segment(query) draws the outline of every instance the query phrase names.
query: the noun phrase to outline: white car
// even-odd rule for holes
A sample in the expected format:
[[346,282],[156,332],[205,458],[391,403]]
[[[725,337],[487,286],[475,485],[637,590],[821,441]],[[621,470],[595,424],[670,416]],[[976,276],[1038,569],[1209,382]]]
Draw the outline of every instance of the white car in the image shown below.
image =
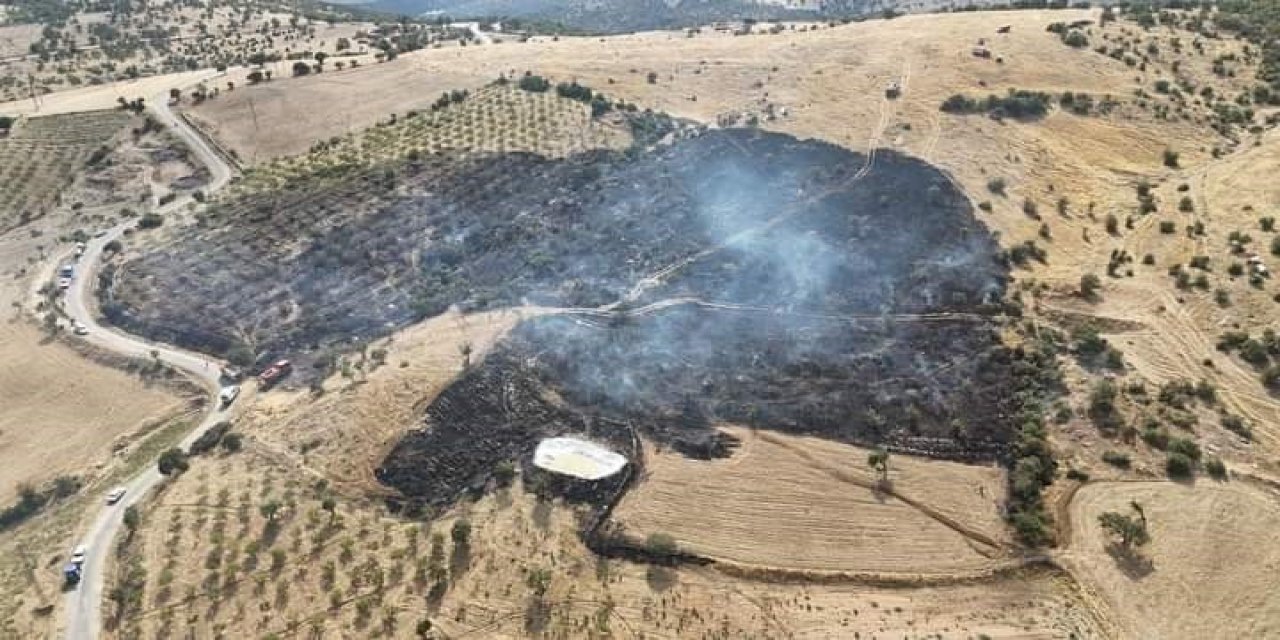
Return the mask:
[[109,492],[106,496],[106,503],[109,505],[114,505],[120,501],[126,493],[126,488],[122,487],[116,487]]
[[64,277],[60,277],[58,280],[58,285],[59,289],[64,290],[68,289],[71,285],[72,281],[70,278]]
[[78,321],[73,321],[72,328],[75,335],[85,336],[89,333],[88,327]]
[[82,545],[76,547],[73,551],[71,557],[71,563],[77,565],[81,565],[84,563],[87,556],[87,548]]
[[233,403],[240,393],[240,387],[236,385],[224,387],[219,394],[221,403],[224,408]]

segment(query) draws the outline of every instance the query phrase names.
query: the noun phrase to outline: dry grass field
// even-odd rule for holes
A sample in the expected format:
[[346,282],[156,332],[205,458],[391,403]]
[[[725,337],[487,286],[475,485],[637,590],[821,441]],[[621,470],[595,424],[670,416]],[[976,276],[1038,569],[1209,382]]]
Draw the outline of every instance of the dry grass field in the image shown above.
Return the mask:
[[[762,583],[730,577],[712,568],[672,570],[595,557],[578,543],[573,511],[557,504],[538,502],[517,485],[460,508],[457,513],[433,522],[411,522],[379,515],[380,508],[338,497],[333,516],[323,510],[325,491],[294,465],[281,465],[252,443],[243,453],[197,462],[153,502],[129,550],[146,569],[142,605],[112,637],[167,635],[186,628],[199,635],[253,636],[302,634],[326,637],[414,637],[422,619],[449,637],[522,638],[541,633],[554,637],[788,637],[820,638],[921,636],[939,633],[945,636],[1011,638],[1099,637],[1100,629],[1066,579],[1050,573],[1027,572],[985,583],[905,589],[836,584]],[[469,543],[461,551],[452,539],[453,523],[462,518],[471,525]],[[262,505],[274,505],[274,525],[264,519]]]
[[370,346],[365,352],[344,356],[337,373],[324,383],[325,394],[317,397],[307,390],[291,390],[286,383],[281,390],[267,394],[242,417],[242,429],[261,443],[262,448],[325,479],[333,485],[355,494],[365,491],[384,491],[373,479],[373,470],[389,449],[430,400],[462,370],[467,361],[464,350],[470,350],[472,362],[480,359],[518,320],[541,312],[533,308],[463,316],[452,312],[438,316]]
[[368,166],[402,159],[411,154],[491,152],[529,152],[550,157],[561,157],[588,149],[625,147],[631,136],[623,126],[607,124],[591,117],[589,106],[552,93],[531,93],[508,86],[487,86],[475,90],[462,101],[437,110],[401,114],[372,128],[326,142],[323,147],[254,166],[235,189],[249,192],[269,190],[316,173],[347,166]]
[[[1270,637],[1280,633],[1280,596],[1274,591],[1274,570],[1280,559],[1280,548],[1272,544],[1280,516],[1276,490],[1240,480],[1220,484],[1205,480],[1192,486],[1166,482],[1095,483],[1078,490],[1070,509],[1072,536],[1070,547],[1061,558],[1083,584],[1103,594],[1128,638],[1208,637]],[[1118,560],[1106,547],[1111,541],[1100,532],[1096,518],[1105,511],[1125,512],[1131,500],[1141,504],[1150,522],[1152,542],[1139,550],[1139,560]]]
[[126,113],[119,111],[103,111],[89,113],[31,118],[21,121],[7,137],[0,140],[0,229],[9,229],[41,216],[58,201],[62,193],[92,153],[108,144],[123,128],[130,119]]
[[137,377],[100,365],[89,363],[80,354],[65,345],[45,340],[39,329],[20,321],[0,325],[0,386],[11,399],[0,414],[0,505],[13,502],[21,484],[38,485],[60,475],[94,476],[112,457],[113,450],[127,443],[128,437],[150,421],[171,414],[186,404],[164,388],[147,385]]
[[671,534],[686,551],[751,568],[790,570],[800,574],[888,574],[933,576],[980,572],[1000,566],[1007,534],[999,509],[1004,490],[1004,473],[998,469],[901,456],[891,458],[889,492],[877,489],[877,477],[866,465],[868,450],[822,440],[733,428],[726,431],[742,439],[742,446],[731,458],[711,461],[693,460],[673,452],[649,452],[644,481],[626,496],[613,515],[627,533],[640,540],[656,533]]
[[[189,426],[189,399],[167,387],[145,382],[137,376],[86,358],[63,339],[50,340],[28,313],[36,303],[32,294],[42,283],[32,281],[49,259],[71,252],[70,236],[78,230],[86,234],[113,223],[124,208],[137,207],[155,181],[163,184],[165,176],[194,171],[155,133],[134,140],[128,135],[100,168],[82,176],[83,162],[60,165],[62,173],[43,175],[29,187],[51,189],[55,182],[62,203],[23,227],[0,234],[0,307],[5,309],[0,320],[0,387],[5,394],[0,406],[0,508],[12,506],[22,485],[38,487],[58,476],[76,476],[84,483],[78,494],[44,509],[29,521],[0,533],[0,637],[54,637],[57,633],[53,605],[61,599],[58,563],[64,559],[84,518],[94,516],[105,492],[153,460],[160,450],[175,443]],[[71,127],[62,134],[72,134],[83,120],[101,125],[104,115],[54,117],[55,121]],[[0,170],[17,171],[33,157],[8,156]],[[166,158],[155,173],[157,154]],[[113,112],[104,118],[122,125]]]

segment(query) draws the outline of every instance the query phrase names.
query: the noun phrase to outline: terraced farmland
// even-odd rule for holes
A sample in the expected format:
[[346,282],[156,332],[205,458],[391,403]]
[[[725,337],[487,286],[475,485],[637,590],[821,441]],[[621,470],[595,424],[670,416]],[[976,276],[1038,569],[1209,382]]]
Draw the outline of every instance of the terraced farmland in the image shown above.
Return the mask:
[[6,230],[43,216],[57,201],[58,195],[84,165],[94,151],[107,143],[131,119],[128,114],[118,111],[98,111],[32,118],[18,122],[9,137],[0,139],[0,230]]
[[247,175],[237,191],[244,192],[273,190],[313,178],[318,174],[341,173],[347,169],[370,166],[419,154],[487,152],[529,152],[549,157],[563,157],[589,149],[625,147],[631,140],[626,128],[593,117],[587,105],[558,95],[552,91],[537,93],[520,90],[510,86],[490,85],[471,94],[455,93],[455,100],[439,109],[391,116],[378,125],[362,132],[317,143],[308,153],[266,164]]

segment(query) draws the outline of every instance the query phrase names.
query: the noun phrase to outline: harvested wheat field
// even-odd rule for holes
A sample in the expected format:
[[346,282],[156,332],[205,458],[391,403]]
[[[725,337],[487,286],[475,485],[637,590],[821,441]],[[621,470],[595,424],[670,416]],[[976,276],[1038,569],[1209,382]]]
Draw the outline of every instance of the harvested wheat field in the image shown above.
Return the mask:
[[[1095,483],[1081,487],[1070,507],[1071,542],[1060,559],[1084,585],[1101,594],[1128,638],[1265,638],[1280,634],[1280,594],[1276,590],[1276,567],[1280,565],[1280,551],[1273,543],[1280,520],[1276,491],[1245,480],[1222,483],[1203,480],[1193,486],[1166,482]],[[1149,523],[1151,542],[1130,558],[1115,554],[1108,548],[1113,542],[1098,527],[1098,516],[1105,511],[1127,512],[1132,500],[1141,504]]]
[[877,490],[877,477],[866,465],[868,450],[829,441],[735,428],[726,430],[744,442],[731,458],[708,461],[692,459],[673,452],[649,451],[644,480],[623,499],[613,516],[629,535],[641,539],[658,532],[670,535],[688,552],[752,568],[790,570],[796,572],[942,576],[955,573],[975,573],[999,567],[1007,533],[998,508],[1003,495],[1004,472],[995,466],[982,467],[903,456],[891,457],[888,491]]
[[184,401],[160,387],[146,385],[138,377],[93,363],[63,344],[47,342],[36,328],[14,321],[0,326],[0,388],[5,392],[4,411],[0,413],[0,505],[12,502],[21,483],[36,485],[62,474],[86,475],[110,458],[114,444],[151,421],[183,408]]

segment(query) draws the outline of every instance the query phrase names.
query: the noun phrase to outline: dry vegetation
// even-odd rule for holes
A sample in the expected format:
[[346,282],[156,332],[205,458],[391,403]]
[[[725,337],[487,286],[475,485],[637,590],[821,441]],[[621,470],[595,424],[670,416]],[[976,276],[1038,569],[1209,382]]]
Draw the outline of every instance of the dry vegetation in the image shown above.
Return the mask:
[[[663,637],[771,635],[838,637],[905,633],[1003,637],[1095,637],[1099,629],[1067,582],[1052,573],[1026,572],[985,584],[926,587],[907,591],[863,586],[762,583],[728,576],[712,568],[675,570],[595,557],[578,543],[573,511],[559,504],[540,502],[516,485],[461,508],[456,514],[428,523],[378,516],[379,508],[342,498],[326,503],[329,491],[293,466],[276,464],[250,446],[244,453],[198,463],[158,497],[128,549],[147,567],[137,611],[130,613],[121,633],[166,634],[186,627],[201,633],[249,636],[299,633],[329,636],[414,637],[424,619],[443,636],[526,637],[538,632],[576,638],[638,633]],[[460,518],[470,525],[466,545],[453,533]]]
[[449,154],[530,152],[549,157],[560,157],[595,148],[622,148],[630,141],[630,134],[623,125],[606,123],[592,117],[590,107],[550,92],[537,93],[519,90],[512,86],[488,85],[467,94],[461,90],[443,91],[439,100],[449,97],[457,101],[443,103],[440,107],[394,115],[371,128],[316,143],[308,152],[254,167],[232,193],[270,190],[307,179],[317,174],[338,173],[353,167],[375,166],[410,157],[441,153]]
[[[157,131],[143,132],[144,120],[124,118],[118,113],[92,113],[83,115],[32,119],[17,126],[42,133],[41,142],[62,135],[58,148],[38,146],[24,154],[6,156],[0,170],[16,176],[27,164],[44,169],[29,182],[5,181],[3,189],[41,190],[58,194],[43,214],[21,227],[0,234],[0,305],[7,310],[0,326],[0,385],[6,393],[0,415],[0,508],[7,510],[19,504],[19,488],[28,486],[42,495],[54,483],[75,491],[43,505],[19,524],[7,524],[0,536],[0,637],[50,637],[56,635],[61,579],[58,569],[85,518],[94,516],[105,492],[144,466],[152,463],[159,451],[179,440],[190,424],[188,397],[164,380],[140,377],[138,364],[86,352],[68,336],[52,337],[25,312],[34,308],[39,318],[51,310],[49,297],[33,293],[44,284],[32,278],[49,274],[50,260],[70,254],[71,242],[132,214],[175,185],[198,186],[198,172],[185,161],[185,152]],[[86,133],[86,125],[95,133],[93,146],[79,145],[78,160],[51,164],[50,157],[70,157],[71,140]],[[114,148],[86,170],[87,158],[104,143]],[[126,122],[136,125],[137,133],[127,133]]]
[[[1280,549],[1272,542],[1280,517],[1275,487],[1239,480],[1227,483],[1199,482],[1194,486],[1165,482],[1095,483],[1078,490],[1070,508],[1072,535],[1070,550],[1063,554],[1063,561],[1084,584],[1105,595],[1114,614],[1128,637],[1270,637],[1280,631],[1280,600],[1273,588],[1273,568],[1280,559]],[[1132,500],[1142,505],[1151,524],[1151,543],[1131,558],[1116,550],[1113,540],[1098,530],[1098,516],[1105,511],[1123,511]]]
[[[1049,496],[1059,515],[1063,563],[1081,572],[1091,609],[1132,632],[1179,604],[1163,590],[1138,606],[1120,596],[1133,586],[1098,541],[1097,510],[1090,496],[1122,496],[1112,483],[1070,491],[1081,478],[1163,475],[1168,459],[1185,454],[1194,473],[1219,456],[1240,462],[1265,458],[1274,439],[1275,405],[1251,364],[1214,348],[1225,326],[1260,336],[1275,303],[1268,278],[1251,279],[1229,266],[1253,247],[1267,255],[1274,191],[1265,177],[1276,143],[1242,118],[1240,95],[1251,94],[1257,58],[1244,43],[1162,26],[1144,30],[1128,20],[1078,27],[1089,46],[1070,47],[1050,25],[1098,18],[1098,12],[1028,12],[911,17],[886,22],[748,36],[643,34],[598,40],[566,38],[413,54],[374,68],[342,73],[342,83],[308,77],[254,88],[192,110],[241,157],[260,163],[339,136],[338,144],[306,158],[262,165],[266,175],[322,165],[344,155],[362,162],[444,144],[413,130],[405,113],[426,109],[439,91],[401,98],[388,87],[418,79],[449,78],[438,90],[475,88],[501,74],[521,76],[527,69],[558,81],[574,79],[621,99],[705,122],[746,123],[859,148],[890,147],[933,161],[949,171],[994,227],[1019,271],[1017,298],[1028,317],[1019,338],[1063,355],[1071,396],[1057,408],[1052,436],[1072,481],[1060,480]],[[743,566],[855,574],[966,574],[996,567],[1011,545],[997,510],[999,474],[975,468],[937,472],[938,464],[899,458],[894,495],[878,500],[866,486],[865,451],[842,445],[744,433],[743,448],[727,460],[702,463],[651,450],[649,474],[614,515],[636,538],[667,532],[693,553]],[[520,604],[461,610],[452,587],[440,608],[455,621],[514,619],[483,628],[496,634],[545,611],[537,591],[555,592],[557,581],[526,568]],[[1001,119],[939,112],[950,95],[1001,95],[1011,88],[1043,93],[1044,114]],[[1169,553],[1159,540],[1181,545],[1162,495],[1146,496],[1157,558]],[[1205,502],[1241,500],[1235,487],[1156,485],[1156,492],[1191,492]],[[1203,254],[1212,266],[1182,287],[1169,268]],[[1252,611],[1240,634],[1265,633],[1274,618],[1264,602]],[[692,585],[715,573],[687,568],[666,576]],[[393,114],[397,121],[357,140],[348,133]],[[868,100],[896,80],[903,90],[896,101]],[[340,466],[343,486],[358,486],[358,466]],[[481,502],[521,504],[518,488]],[[1008,593],[1004,579],[987,579],[980,592]],[[791,617],[778,628],[825,632]],[[291,104],[294,95],[307,95],[305,120]],[[952,481],[958,473],[985,487],[981,492]],[[1261,123],[1270,107],[1257,104],[1251,122]],[[993,57],[971,54],[980,38]],[[1237,611],[1225,596],[1215,612]],[[374,441],[389,442],[394,432],[385,428]],[[1078,627],[1079,635],[1100,635],[1099,628]],[[1064,581],[1054,599],[1075,592]],[[1149,612],[1135,622],[1126,607]],[[326,461],[306,465],[325,476]],[[471,127],[502,129],[479,118]]]
[[[581,104],[486,83],[530,70],[558,81],[575,79],[618,98],[707,123],[748,124],[861,149],[892,148],[931,161],[950,173],[996,232],[1018,279],[1012,295],[1026,317],[1003,335],[1008,343],[1061,356],[1070,394],[1048,413],[1060,470],[1047,499],[1059,533],[1051,559],[1067,568],[999,571],[1021,559],[1003,517],[1007,478],[1001,469],[892,456],[889,486],[878,486],[863,449],[827,441],[733,428],[742,446],[728,458],[697,462],[646,443],[646,472],[612,516],[636,542],[667,533],[685,551],[720,565],[675,568],[596,558],[578,540],[586,509],[537,499],[517,480],[428,523],[386,515],[373,474],[389,449],[457,375],[472,367],[518,319],[514,314],[443,315],[319,367],[334,374],[311,389],[265,394],[236,428],[247,437],[246,452],[199,460],[148,506],[142,527],[128,542],[117,580],[136,595],[117,618],[117,635],[169,635],[189,627],[207,635],[321,634],[410,637],[424,619],[450,636],[520,637],[536,632],[573,637],[627,632],[672,636],[939,634],[1035,637],[1275,635],[1280,613],[1269,589],[1276,496],[1265,481],[1241,478],[1240,468],[1273,466],[1280,408],[1270,390],[1280,384],[1280,342],[1266,333],[1280,301],[1272,279],[1247,262],[1252,251],[1266,264],[1280,254],[1274,230],[1278,139],[1264,127],[1274,108],[1254,99],[1258,53],[1241,41],[1123,20],[1058,29],[1053,23],[1099,19],[1098,10],[937,15],[737,37],[709,32],[538,41],[424,51],[368,68],[241,87],[189,110],[241,158],[255,165],[241,188],[259,194],[317,173],[443,151],[529,151],[555,157],[628,139]],[[1118,554],[1097,525],[1100,514],[1141,503],[1153,540],[1136,554]],[[1024,117],[979,99],[1015,89],[1043,110]],[[462,102],[428,112],[441,91],[469,89]],[[939,107],[953,95],[974,97],[974,106],[942,113]],[[887,580],[935,585],[883,590],[866,583]],[[1208,480],[1219,458],[1227,460],[1229,483]],[[460,518],[470,523],[469,536],[449,535]],[[902,87],[898,99],[880,99],[891,82]],[[972,55],[980,39],[992,57]],[[1177,484],[1160,476],[1200,476]]]
[[44,215],[49,208],[59,203],[62,193],[86,161],[102,162],[111,139],[119,133],[130,118],[120,110],[93,113],[39,117],[18,121],[9,135],[0,139],[0,230],[12,229]]
[[863,464],[870,451],[819,439],[731,429],[744,442],[731,458],[701,462],[673,452],[646,454],[646,479],[623,499],[613,516],[627,534],[642,541],[659,532],[674,537],[682,549],[752,570],[794,571],[796,575],[853,574],[916,576],[974,574],[1000,566],[1009,538],[999,509],[1004,497],[1004,474],[998,468],[973,466],[904,456],[891,456],[888,484],[881,485],[875,472]]

